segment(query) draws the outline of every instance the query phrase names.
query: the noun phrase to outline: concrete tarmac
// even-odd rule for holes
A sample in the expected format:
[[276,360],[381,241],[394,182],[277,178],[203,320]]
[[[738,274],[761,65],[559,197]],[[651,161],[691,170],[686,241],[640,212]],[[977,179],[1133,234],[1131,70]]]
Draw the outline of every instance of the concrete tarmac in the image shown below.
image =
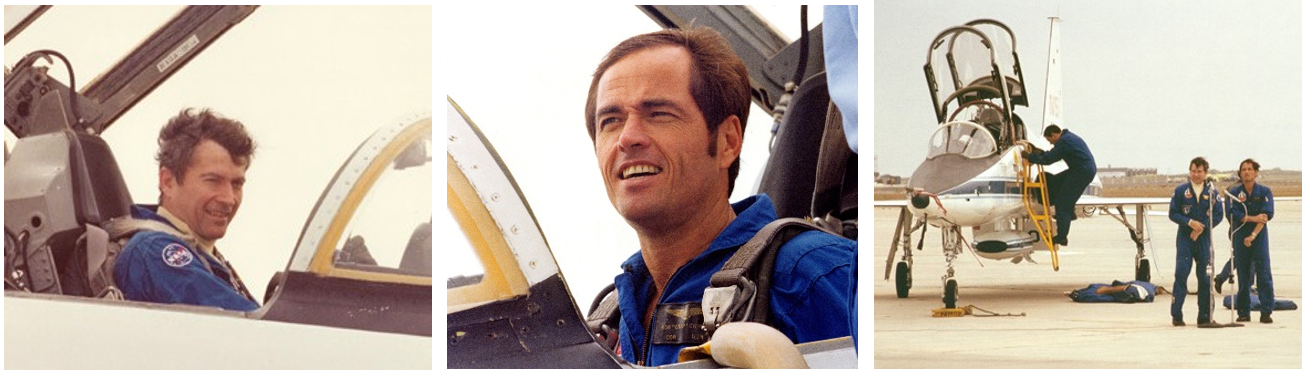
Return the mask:
[[[1256,310],[1244,327],[1214,329],[1196,328],[1198,296],[1188,294],[1184,308],[1186,327],[1172,327],[1169,310],[1173,295],[1158,295],[1153,303],[1075,303],[1065,293],[1095,283],[1133,280],[1136,249],[1125,228],[1114,218],[1099,215],[1074,221],[1069,245],[1060,251],[1060,271],[1053,271],[1049,253],[1034,254],[1036,264],[980,259],[966,251],[953,263],[959,287],[958,306],[971,305],[997,313],[1027,313],[1023,316],[932,318],[932,309],[943,307],[941,299],[945,262],[940,250],[940,230],[929,227],[922,251],[913,251],[913,285],[908,298],[897,298],[894,278],[884,279],[886,258],[898,214],[897,208],[876,208],[874,218],[874,368],[1301,368],[1301,311],[1274,311],[1272,324],[1261,324]],[[1271,258],[1276,297],[1301,304],[1301,203],[1297,201],[1277,202],[1275,218],[1270,222]],[[1152,282],[1171,291],[1174,281],[1176,226],[1164,215],[1151,215],[1146,223],[1152,237],[1146,252],[1152,263]],[[1219,269],[1230,256],[1231,246],[1226,238],[1227,222],[1215,227],[1214,260]],[[1234,322],[1235,312],[1222,306],[1222,296],[1234,293],[1237,285],[1224,284],[1223,295],[1215,293],[1214,321],[1225,323]],[[1194,271],[1187,282],[1193,293],[1197,286]],[[1166,207],[1153,207],[1166,214]],[[918,231],[913,238],[918,243]]]

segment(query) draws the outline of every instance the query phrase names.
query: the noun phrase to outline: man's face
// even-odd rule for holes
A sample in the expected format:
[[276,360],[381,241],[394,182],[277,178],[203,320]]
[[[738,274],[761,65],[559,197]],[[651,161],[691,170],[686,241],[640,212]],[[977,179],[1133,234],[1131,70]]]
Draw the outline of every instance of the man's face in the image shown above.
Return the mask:
[[[595,151],[609,198],[616,210],[629,222],[652,224],[685,216],[693,209],[706,206],[711,197],[727,195],[727,168],[737,156],[738,149],[733,149],[722,140],[737,117],[729,117],[714,138],[709,133],[703,115],[690,93],[691,57],[685,49],[675,46],[659,46],[638,51],[626,56],[610,67],[599,80],[596,95],[596,128]],[[711,142],[718,142],[716,156],[708,155]]]
[[1054,133],[1049,136],[1046,136],[1045,139],[1053,145],[1057,144],[1061,137],[1062,133]]
[[1247,162],[1240,164],[1239,175],[1243,183],[1253,183],[1257,178],[1257,172],[1254,168],[1252,163]]
[[1194,164],[1190,164],[1189,169],[1189,177],[1192,184],[1202,184],[1207,175],[1207,168],[1199,166]]
[[160,171],[160,181],[164,197],[162,205],[188,225],[195,235],[208,240],[215,240],[223,237],[241,202],[247,162],[242,164],[237,164],[226,149],[211,140],[202,140],[193,151],[188,169],[180,181],[173,172],[165,168]]

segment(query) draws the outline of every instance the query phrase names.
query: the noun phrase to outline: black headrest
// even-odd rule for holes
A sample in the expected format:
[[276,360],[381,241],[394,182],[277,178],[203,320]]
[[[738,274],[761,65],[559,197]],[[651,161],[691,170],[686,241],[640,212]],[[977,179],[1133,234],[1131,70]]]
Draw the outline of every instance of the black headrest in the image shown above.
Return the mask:
[[784,117],[774,142],[774,146],[759,186],[759,192],[768,194],[772,200],[779,218],[792,217],[804,217],[809,215],[821,140],[828,108],[829,99],[825,73],[819,73],[810,77],[798,88]]

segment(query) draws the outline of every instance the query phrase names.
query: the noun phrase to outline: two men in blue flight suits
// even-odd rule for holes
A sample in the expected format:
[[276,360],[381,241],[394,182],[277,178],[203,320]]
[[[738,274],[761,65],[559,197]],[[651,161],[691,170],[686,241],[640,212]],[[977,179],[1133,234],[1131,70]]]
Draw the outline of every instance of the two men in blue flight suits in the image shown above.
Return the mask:
[[259,307],[231,266],[216,248],[215,241],[223,237],[242,200],[242,188],[255,145],[241,123],[217,115],[207,110],[199,111],[187,109],[174,118],[160,131],[158,152],[160,205],[133,205],[133,218],[154,224],[135,233],[117,259],[113,272],[115,282],[128,300],[210,306],[230,310],[251,311]]
[[1222,222],[1223,216],[1223,208],[1218,199],[1218,194],[1213,185],[1207,179],[1209,164],[1203,157],[1197,157],[1189,163],[1189,182],[1177,186],[1170,201],[1169,214],[1170,220],[1179,225],[1176,241],[1176,257],[1174,286],[1172,292],[1174,297],[1170,310],[1173,326],[1185,326],[1182,308],[1188,292],[1187,281],[1192,270],[1192,261],[1196,263],[1197,288],[1199,304],[1197,322],[1202,327],[1215,326],[1211,314],[1211,288],[1209,275],[1211,240],[1212,229]]
[[1051,150],[1043,152],[1037,150],[1025,141],[1020,141],[1026,148],[1025,159],[1035,164],[1048,165],[1064,159],[1069,168],[1059,174],[1047,176],[1047,192],[1052,204],[1055,208],[1055,217],[1057,229],[1053,242],[1062,246],[1068,245],[1067,237],[1069,233],[1072,220],[1077,219],[1074,213],[1076,204],[1096,175],[1097,170],[1093,155],[1082,138],[1056,125],[1050,125],[1044,131],[1044,138],[1055,146]]

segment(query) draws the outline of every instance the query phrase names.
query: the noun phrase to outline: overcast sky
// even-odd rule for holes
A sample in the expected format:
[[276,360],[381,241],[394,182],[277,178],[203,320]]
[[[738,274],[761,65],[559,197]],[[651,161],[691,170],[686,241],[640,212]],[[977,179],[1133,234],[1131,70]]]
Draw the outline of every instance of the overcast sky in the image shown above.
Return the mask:
[[926,155],[926,141],[937,125],[923,72],[928,44],[943,29],[981,18],[992,18],[1008,24],[1015,34],[1031,105],[1015,109],[1029,125],[1028,135],[1040,134],[1050,16],[1059,16],[1063,76],[1064,126],[1085,139],[1099,167],[1158,168],[1160,173],[1183,173],[1192,157],[1205,156],[1216,170],[1235,170],[1240,160],[1253,156],[1266,168],[1301,170],[1301,4],[1297,1],[992,1],[918,1],[892,0],[874,2],[874,153],[879,172],[909,177]]

